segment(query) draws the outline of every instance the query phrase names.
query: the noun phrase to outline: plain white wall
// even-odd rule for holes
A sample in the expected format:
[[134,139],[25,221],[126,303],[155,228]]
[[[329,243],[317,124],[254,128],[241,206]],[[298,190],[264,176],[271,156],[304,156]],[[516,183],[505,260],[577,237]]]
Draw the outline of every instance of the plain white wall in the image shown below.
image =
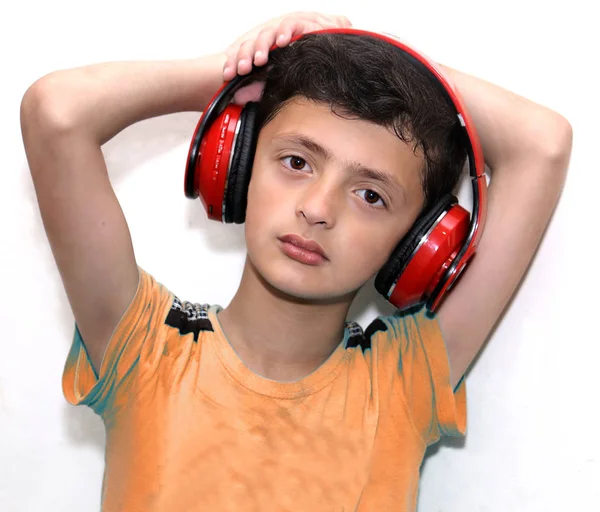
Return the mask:
[[[600,511],[600,445],[597,434],[599,336],[597,330],[596,294],[600,281],[595,265],[597,191],[600,186],[598,152],[597,52],[600,45],[595,19],[582,0],[569,2],[506,0],[499,2],[472,0],[442,0],[345,2],[341,1],[213,2],[175,0],[156,2],[106,0],[93,4],[71,0],[25,0],[3,10],[0,37],[1,68],[0,128],[3,163],[0,172],[0,324],[0,510],[8,512],[39,510],[98,511],[103,464],[104,425],[90,410],[69,406],[62,396],[61,374],[73,331],[72,316],[42,228],[28,171],[19,128],[19,104],[25,89],[37,78],[55,69],[108,60],[185,58],[217,51],[259,22],[288,11],[314,9],[347,15],[357,27],[395,33],[438,61],[502,85],[566,115],[574,129],[574,149],[566,188],[541,248],[517,296],[468,377],[469,432],[465,442],[444,443],[433,449],[423,468],[419,512]],[[104,147],[110,174],[130,226],[139,263],[184,299],[226,305],[236,289],[244,256],[243,227],[209,223],[199,204],[183,198],[183,173],[188,146],[198,115],[186,113],[143,122],[126,130]],[[363,325],[386,308],[369,287],[353,310]]]

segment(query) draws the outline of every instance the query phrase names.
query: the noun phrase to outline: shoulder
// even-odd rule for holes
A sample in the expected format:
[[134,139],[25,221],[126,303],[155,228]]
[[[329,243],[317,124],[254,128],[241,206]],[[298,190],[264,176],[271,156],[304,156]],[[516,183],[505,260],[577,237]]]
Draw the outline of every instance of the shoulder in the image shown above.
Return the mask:
[[194,341],[198,341],[199,334],[203,331],[214,331],[213,325],[210,319],[209,310],[213,305],[206,302],[198,302],[184,299],[173,291],[154,275],[140,268],[140,285],[132,303],[123,318],[134,317],[146,325],[162,326],[174,329],[178,335],[183,336],[192,333]]
[[380,315],[373,319],[364,330],[364,334],[370,346],[376,347],[379,357],[390,355],[401,358],[408,352],[414,353],[419,351],[428,352],[431,347],[438,351],[446,352],[445,341],[441,332],[437,316],[428,313],[424,307],[420,309],[414,309],[389,315]]
[[373,320],[367,329],[372,334],[381,331],[386,332],[388,336],[396,338],[411,338],[416,336],[420,338],[425,335],[429,336],[437,331],[439,335],[439,323],[437,315],[428,312],[424,306],[392,314],[379,316]]

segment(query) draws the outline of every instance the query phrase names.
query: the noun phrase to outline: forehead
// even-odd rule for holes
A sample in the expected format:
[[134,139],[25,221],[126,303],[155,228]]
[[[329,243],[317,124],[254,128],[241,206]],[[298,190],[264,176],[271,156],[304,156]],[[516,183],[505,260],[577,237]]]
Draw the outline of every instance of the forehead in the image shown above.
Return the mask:
[[404,142],[389,128],[362,119],[350,118],[341,113],[343,117],[333,112],[327,104],[313,102],[303,98],[295,98],[287,103],[269,123],[264,126],[259,137],[259,143],[268,141],[281,145],[291,138],[287,135],[303,135],[318,142],[327,152],[329,157],[341,164],[352,162],[368,167],[380,169],[393,174],[406,185],[415,180],[419,185],[424,164],[424,159],[421,150],[413,151],[413,144]]

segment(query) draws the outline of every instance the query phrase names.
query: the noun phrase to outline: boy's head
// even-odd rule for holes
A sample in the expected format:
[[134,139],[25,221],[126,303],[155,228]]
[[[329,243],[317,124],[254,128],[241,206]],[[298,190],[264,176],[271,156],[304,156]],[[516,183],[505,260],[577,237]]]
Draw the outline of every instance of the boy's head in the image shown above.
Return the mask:
[[[295,297],[334,300],[353,296],[357,289],[381,268],[394,248],[422,212],[455,187],[466,158],[463,135],[452,106],[441,92],[436,80],[394,46],[379,39],[338,34],[332,35],[306,36],[272,55],[262,77],[266,84],[257,114],[259,133],[246,210],[246,235],[249,258],[262,277],[276,288]],[[284,255],[281,238],[291,234],[317,242],[324,250],[327,259],[316,265],[306,265]]]

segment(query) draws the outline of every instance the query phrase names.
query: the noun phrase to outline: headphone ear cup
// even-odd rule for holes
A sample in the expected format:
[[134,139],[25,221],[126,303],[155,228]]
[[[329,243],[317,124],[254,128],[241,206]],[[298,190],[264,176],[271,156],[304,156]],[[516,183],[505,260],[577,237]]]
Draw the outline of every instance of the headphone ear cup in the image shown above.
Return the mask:
[[426,237],[442,213],[458,203],[458,199],[453,194],[447,194],[440,199],[437,204],[426,212],[418,219],[396,247],[386,263],[380,270],[377,275],[374,283],[376,290],[388,300],[390,295],[390,290],[399,279],[411,260],[424,237]]
[[252,170],[257,140],[256,118],[258,107],[258,103],[248,102],[241,113],[239,130],[235,144],[224,197],[225,209],[224,222],[242,224],[245,220],[248,189]]
[[214,112],[215,105],[211,104],[206,110],[197,125],[188,155],[185,178],[185,195],[192,199],[199,197],[203,204],[210,219],[224,222],[224,209],[225,203],[224,196],[227,185],[228,174],[243,110],[241,106],[233,104],[229,104],[208,123],[207,113]]

